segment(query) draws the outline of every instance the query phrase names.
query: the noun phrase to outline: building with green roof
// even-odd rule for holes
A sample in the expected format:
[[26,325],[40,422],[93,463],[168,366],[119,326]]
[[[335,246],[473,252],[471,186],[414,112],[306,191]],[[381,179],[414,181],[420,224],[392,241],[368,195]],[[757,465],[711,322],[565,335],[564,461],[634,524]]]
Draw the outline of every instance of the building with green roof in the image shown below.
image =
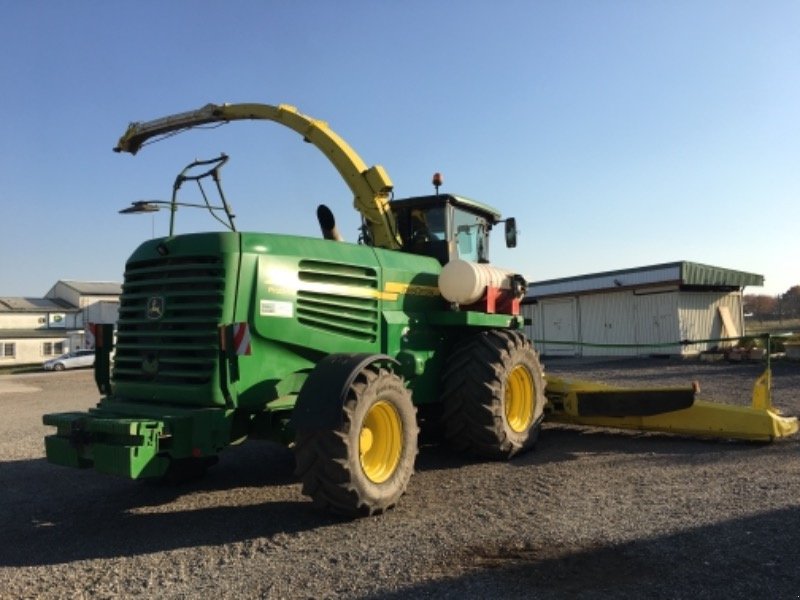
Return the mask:
[[529,286],[523,310],[530,323],[527,327],[540,352],[547,355],[593,356],[691,355],[717,347],[730,346],[732,341],[707,341],[740,336],[744,331],[744,324],[742,296],[745,286],[763,286],[764,279],[762,275],[686,261],[675,262],[533,282]]

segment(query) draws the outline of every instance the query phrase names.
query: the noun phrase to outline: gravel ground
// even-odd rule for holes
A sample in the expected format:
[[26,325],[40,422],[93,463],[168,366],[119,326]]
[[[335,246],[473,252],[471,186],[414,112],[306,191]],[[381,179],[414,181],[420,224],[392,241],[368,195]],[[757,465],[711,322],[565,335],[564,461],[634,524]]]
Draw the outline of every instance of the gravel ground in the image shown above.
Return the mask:
[[[309,598],[796,598],[800,597],[800,440],[796,437],[769,444],[750,444],[546,425],[536,450],[504,464],[466,460],[437,445],[423,447],[407,494],[396,509],[378,517],[345,522],[313,511],[293,477],[292,453],[281,447],[256,442],[229,449],[203,481],[176,487],[126,480],[49,465],[43,460],[41,414],[88,407],[97,401],[90,372],[0,376],[0,598],[220,597]],[[560,359],[545,361],[548,373],[632,385],[676,384],[699,379],[707,396],[745,404],[761,367],[664,359],[595,362]],[[774,362],[773,400],[788,414],[800,414],[800,363]]]

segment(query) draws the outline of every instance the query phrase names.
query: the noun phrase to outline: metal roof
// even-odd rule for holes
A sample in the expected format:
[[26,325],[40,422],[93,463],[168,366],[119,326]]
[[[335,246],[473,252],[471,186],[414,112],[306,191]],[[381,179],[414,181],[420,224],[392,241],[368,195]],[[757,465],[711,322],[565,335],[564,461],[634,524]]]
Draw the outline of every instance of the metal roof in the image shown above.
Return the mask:
[[104,296],[119,295],[123,292],[121,283],[113,282],[88,282],[82,281],[60,280],[59,282],[69,287],[83,295],[97,295]]
[[502,216],[499,210],[487,204],[464,196],[452,195],[455,204],[470,208],[476,209],[482,212],[488,212],[493,216],[495,221],[499,220]]
[[80,310],[70,304],[60,299],[39,298],[17,297],[0,297],[0,313],[7,312],[75,312]]
[[676,262],[590,274],[533,282],[528,285],[528,298],[641,287],[653,287],[671,285],[677,288],[742,288],[746,286],[762,286],[764,282],[763,275],[750,273],[685,261]]

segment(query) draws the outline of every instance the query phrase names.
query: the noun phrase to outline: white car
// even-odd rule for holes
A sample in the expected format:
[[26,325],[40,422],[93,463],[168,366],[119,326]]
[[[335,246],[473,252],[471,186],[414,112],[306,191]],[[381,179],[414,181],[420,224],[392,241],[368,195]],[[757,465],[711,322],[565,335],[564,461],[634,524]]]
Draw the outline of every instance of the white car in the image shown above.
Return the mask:
[[43,366],[45,370],[61,371],[67,369],[87,367],[92,367],[94,364],[95,354],[95,350],[77,350],[62,355],[58,357],[44,362]]

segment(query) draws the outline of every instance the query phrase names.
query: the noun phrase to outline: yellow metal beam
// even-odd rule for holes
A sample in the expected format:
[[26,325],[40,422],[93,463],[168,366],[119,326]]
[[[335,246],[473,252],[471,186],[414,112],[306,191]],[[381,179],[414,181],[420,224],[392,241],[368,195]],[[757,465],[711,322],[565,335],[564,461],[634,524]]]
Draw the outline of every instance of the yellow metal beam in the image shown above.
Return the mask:
[[354,207],[362,214],[372,238],[372,244],[377,247],[392,249],[400,248],[401,242],[396,230],[393,214],[389,207],[393,185],[385,169],[379,165],[368,167],[349,144],[328,127],[327,123],[302,114],[293,106],[282,104],[277,106],[253,103],[209,105],[196,110],[180,113],[145,122],[131,123],[118,142],[115,151],[136,154],[148,139],[210,123],[222,123],[237,120],[267,120],[279,123],[300,134],[304,140],[316,146],[329,160],[337,170],[354,195]]
[[[754,384],[751,406],[740,406],[695,399],[692,406],[679,410],[643,416],[580,416],[578,396],[582,393],[587,394],[600,391],[631,390],[593,382],[579,381],[548,377],[546,391],[548,402],[546,412],[548,421],[590,426],[672,433],[682,435],[758,441],[770,441],[798,433],[798,418],[784,416],[771,406],[770,389],[770,371],[766,370]],[[654,390],[641,389],[643,397]]]

